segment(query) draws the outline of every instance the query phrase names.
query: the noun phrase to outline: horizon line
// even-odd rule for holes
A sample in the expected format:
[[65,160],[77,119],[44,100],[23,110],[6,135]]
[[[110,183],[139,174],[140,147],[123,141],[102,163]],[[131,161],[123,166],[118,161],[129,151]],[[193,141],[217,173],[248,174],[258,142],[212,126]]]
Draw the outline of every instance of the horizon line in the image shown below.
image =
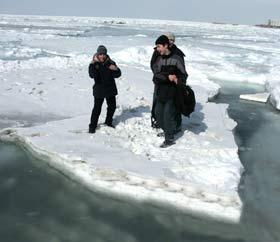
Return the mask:
[[29,16],[48,17],[67,17],[86,18],[104,18],[121,19],[140,20],[152,20],[163,21],[180,22],[184,22],[203,23],[217,24],[234,25],[238,25],[243,26],[241,25],[250,26],[255,26],[259,24],[264,24],[262,23],[249,24],[241,23],[233,23],[218,21],[213,21],[209,22],[201,20],[200,21],[186,20],[167,19],[151,18],[138,17],[134,18],[130,17],[122,17],[102,16],[91,16],[71,15],[56,15],[48,14],[50,15],[42,14],[16,14],[10,13],[12,14],[6,13],[1,13],[0,11],[0,16],[6,15],[7,16]]

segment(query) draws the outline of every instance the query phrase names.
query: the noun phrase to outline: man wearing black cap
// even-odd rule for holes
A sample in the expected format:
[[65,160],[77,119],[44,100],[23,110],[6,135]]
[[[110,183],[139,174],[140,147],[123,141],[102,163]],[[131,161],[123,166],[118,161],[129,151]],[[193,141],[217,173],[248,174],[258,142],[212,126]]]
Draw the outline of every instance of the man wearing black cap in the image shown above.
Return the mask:
[[[164,34],[169,40],[169,44],[171,52],[173,52],[178,55],[181,56],[182,60],[184,61],[185,54],[184,53],[181,49],[176,46],[178,45],[175,45],[175,35],[173,33],[169,32],[168,32]],[[150,63],[151,69],[152,67],[152,66],[156,60],[159,55],[160,55],[158,51],[157,51],[155,46],[154,50]]]
[[115,78],[121,77],[121,70],[119,69],[114,61],[112,61],[107,53],[106,46],[101,45],[97,48],[97,52],[94,56],[92,61],[89,66],[89,76],[94,79],[95,83],[93,87],[94,105],[91,116],[91,121],[89,125],[89,133],[95,133],[101,111],[102,105],[105,98],[107,103],[107,114],[105,124],[110,127],[114,128],[113,123],[113,116],[116,109],[116,98],[115,98],[118,93],[115,81]]
[[176,116],[178,112],[175,105],[176,90],[176,86],[186,82],[187,76],[188,76],[183,62],[181,56],[175,53],[170,50],[169,40],[167,36],[163,35],[156,40],[156,49],[160,55],[152,65],[153,74],[154,72],[153,80],[155,87],[157,101],[155,109],[155,113],[156,119],[160,127],[164,132],[165,141],[163,143],[160,147],[164,148],[174,144],[174,134],[176,133],[176,129],[177,123]]
[[[175,36],[173,33],[169,32],[168,32],[164,34],[169,40],[169,48],[171,52],[181,57],[182,59],[182,63],[185,65],[184,59],[185,55],[182,50],[178,48],[175,44]],[[158,126],[155,115],[156,96],[156,90],[154,90],[153,101],[152,109],[151,114],[151,124],[153,128],[158,128]],[[155,46],[154,50],[150,63],[151,68],[153,71],[152,67],[155,62],[160,55]],[[181,113],[178,113],[176,118],[177,122],[176,128],[179,132],[181,130],[181,126],[182,120]]]

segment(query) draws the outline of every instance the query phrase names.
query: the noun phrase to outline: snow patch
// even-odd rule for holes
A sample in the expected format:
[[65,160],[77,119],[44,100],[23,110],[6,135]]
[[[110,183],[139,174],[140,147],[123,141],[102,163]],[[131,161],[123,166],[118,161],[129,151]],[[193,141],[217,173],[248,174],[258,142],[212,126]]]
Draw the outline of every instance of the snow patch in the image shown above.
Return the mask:
[[154,50],[152,46],[140,46],[136,47],[132,47],[124,49],[113,54],[112,57],[122,63],[130,65],[134,65],[143,66],[149,68],[150,64],[150,60]]

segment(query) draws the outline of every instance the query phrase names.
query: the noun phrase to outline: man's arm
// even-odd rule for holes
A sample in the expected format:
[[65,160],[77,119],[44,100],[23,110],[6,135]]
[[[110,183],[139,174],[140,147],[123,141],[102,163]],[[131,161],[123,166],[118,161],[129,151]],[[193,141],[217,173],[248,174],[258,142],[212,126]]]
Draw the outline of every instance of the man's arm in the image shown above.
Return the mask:
[[116,70],[112,70],[112,74],[114,78],[119,78],[121,76],[121,72],[120,68],[116,66],[118,68]]
[[150,63],[150,67],[153,73],[155,73],[154,67],[153,67],[155,63],[157,58],[160,54],[159,53],[156,49],[155,47],[154,50]]
[[168,76],[170,75],[166,72],[161,72],[159,73],[155,73],[153,77],[153,82],[156,84],[169,84],[171,83]]
[[108,68],[110,69],[114,78],[119,78],[121,75],[121,71],[119,67],[118,67],[114,61],[110,60],[110,64]]
[[96,62],[91,62],[88,69],[89,75],[90,77],[96,79],[94,80],[98,79],[99,75],[98,71],[99,67],[99,64]]
[[177,83],[178,84],[182,84],[180,83],[186,84],[187,78],[188,78],[188,74],[185,68],[184,60],[178,56],[177,60],[176,65],[178,69],[178,72],[176,76],[178,80]]
[[88,70],[89,72],[89,76],[94,79],[95,83],[98,84],[102,83],[102,79],[101,64],[98,60],[93,59],[89,66]]

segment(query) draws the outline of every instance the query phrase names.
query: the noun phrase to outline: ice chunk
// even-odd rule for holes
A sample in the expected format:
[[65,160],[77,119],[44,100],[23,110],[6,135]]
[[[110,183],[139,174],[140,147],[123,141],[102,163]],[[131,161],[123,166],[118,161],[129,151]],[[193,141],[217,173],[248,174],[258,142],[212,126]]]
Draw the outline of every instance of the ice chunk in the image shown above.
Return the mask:
[[240,95],[240,99],[248,100],[258,102],[266,103],[270,95],[271,94],[266,92],[264,93],[250,94],[246,94]]

